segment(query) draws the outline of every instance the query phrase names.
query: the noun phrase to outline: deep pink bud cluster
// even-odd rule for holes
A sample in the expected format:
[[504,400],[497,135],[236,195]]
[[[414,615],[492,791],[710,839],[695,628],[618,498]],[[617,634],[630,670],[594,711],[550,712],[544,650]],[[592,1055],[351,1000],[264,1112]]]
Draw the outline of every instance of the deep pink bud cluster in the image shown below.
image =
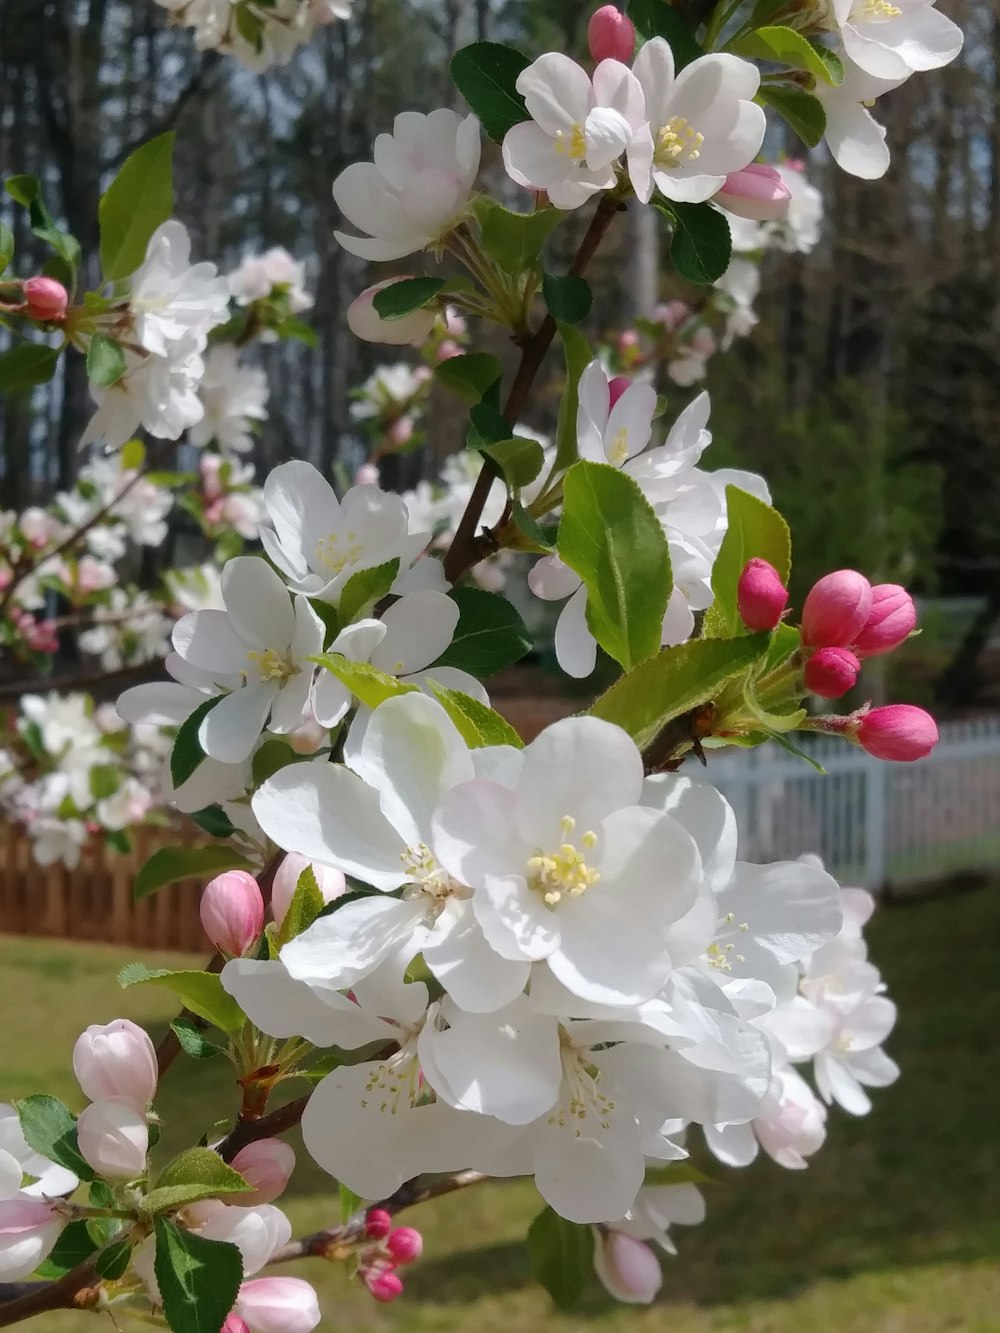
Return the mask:
[[807,596],[802,615],[802,638],[804,647],[811,652],[804,669],[807,690],[824,698],[840,698],[857,682],[863,658],[890,652],[906,640],[916,626],[916,609],[908,592],[899,585],[887,584],[874,586],[859,572],[845,569],[832,572],[819,580]]
[[769,631],[775,629],[779,623],[787,605],[788,593],[777,570],[764,559],[752,558],[745,567],[738,582],[737,603],[740,616],[746,626],[754,631]]
[[588,46],[592,59],[598,63],[606,59],[611,59],[628,64],[635,53],[636,31],[633,22],[615,5],[609,4],[600,7],[593,15],[588,26]]
[[856,655],[848,649],[832,646],[818,649],[807,660],[804,671],[805,686],[808,691],[822,698],[833,699],[842,697],[856,684],[861,665]]
[[391,1215],[384,1209],[373,1208],[366,1214],[365,1233],[367,1239],[376,1243],[363,1250],[358,1274],[374,1298],[381,1303],[391,1303],[403,1293],[404,1284],[395,1269],[417,1261],[423,1250],[423,1239],[421,1233],[413,1228],[404,1226],[393,1228]]

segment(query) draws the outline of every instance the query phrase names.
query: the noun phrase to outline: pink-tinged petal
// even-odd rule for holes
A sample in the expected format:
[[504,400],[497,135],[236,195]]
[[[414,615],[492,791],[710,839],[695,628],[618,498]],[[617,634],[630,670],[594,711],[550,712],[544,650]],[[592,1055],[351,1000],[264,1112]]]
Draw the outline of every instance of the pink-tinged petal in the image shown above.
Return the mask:
[[555,650],[558,663],[566,673],[576,679],[583,679],[590,675],[595,668],[597,660],[597,644],[586,622],[587,592],[582,584],[565,605],[557,622],[555,634]]

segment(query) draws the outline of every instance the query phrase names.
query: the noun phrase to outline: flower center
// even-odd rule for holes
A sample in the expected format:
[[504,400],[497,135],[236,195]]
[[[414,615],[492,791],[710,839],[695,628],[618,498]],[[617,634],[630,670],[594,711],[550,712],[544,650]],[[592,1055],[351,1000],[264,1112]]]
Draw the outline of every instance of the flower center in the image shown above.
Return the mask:
[[273,649],[268,649],[262,652],[250,650],[247,655],[249,660],[255,667],[262,682],[278,681],[282,682],[297,674],[298,668],[287,659],[282,657]]
[[590,1051],[576,1047],[565,1027],[559,1029],[562,1076],[559,1102],[547,1118],[548,1124],[573,1129],[576,1138],[582,1137],[583,1130],[580,1124],[593,1115],[605,1131],[610,1127],[610,1116],[616,1111],[616,1103],[604,1095],[599,1086],[601,1075],[589,1059]]
[[628,431],[626,427],[622,427],[617,431],[608,451],[608,462],[615,466],[619,466],[628,459]]
[[575,122],[568,136],[564,130],[557,131],[555,138],[555,152],[566,154],[574,161],[580,162],[585,158],[587,150],[586,138],[583,123]]
[[897,18],[903,13],[902,9],[888,0],[866,0],[862,10],[861,16],[869,20],[889,20]]
[[725,942],[725,934],[734,927],[742,933],[749,933],[749,924],[745,922],[736,923],[735,913],[728,912],[721,922],[722,937],[708,946],[706,956],[709,965],[716,970],[727,973],[732,972],[732,962],[744,963],[745,959],[744,955],[735,952],[735,945],[731,942]]
[[685,117],[673,115],[657,133],[655,145],[654,160],[658,165],[670,167],[696,161],[700,156],[700,149],[704,141],[704,135],[693,128]]
[[596,848],[598,836],[592,831],[585,832],[580,840],[584,851],[568,840],[575,830],[576,820],[567,814],[561,821],[561,829],[565,840],[556,851],[540,852],[529,859],[527,881],[530,888],[541,894],[546,905],[551,908],[556,907],[564,897],[577,898],[600,881],[601,875],[599,871],[588,866],[583,852]]
[[397,1051],[371,1071],[365,1086],[366,1097],[361,1100],[363,1110],[372,1107],[381,1113],[394,1115],[398,1113],[402,1101],[404,1108],[413,1108],[422,1100],[427,1090],[421,1075],[416,1046],[417,1032],[411,1032]]
[[315,562],[335,575],[342,572],[345,568],[356,564],[362,556],[364,548],[354,531],[349,531],[344,536],[334,533],[317,541],[315,552]]
[[449,899],[454,898],[469,899],[472,895],[471,890],[452,878],[438,863],[426,844],[421,843],[414,847],[409,847],[400,855],[404,868],[411,878],[411,883],[403,895],[409,899],[420,897],[426,900],[425,905],[427,915],[432,921],[440,915]]

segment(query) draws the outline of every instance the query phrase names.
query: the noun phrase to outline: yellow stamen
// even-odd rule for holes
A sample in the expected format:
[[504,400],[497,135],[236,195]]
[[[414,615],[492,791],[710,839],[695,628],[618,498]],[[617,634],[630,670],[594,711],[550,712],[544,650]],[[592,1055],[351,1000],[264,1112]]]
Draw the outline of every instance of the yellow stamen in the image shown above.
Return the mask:
[[262,652],[252,650],[247,653],[248,658],[256,667],[262,682],[277,681],[284,681],[296,674],[298,669],[289,660],[281,658],[273,648]]
[[[527,861],[529,887],[541,894],[547,907],[554,908],[566,897],[577,898],[600,881],[601,875],[599,871],[588,866],[584,855],[570,839],[575,830],[576,820],[567,814],[561,821],[561,829],[565,840],[556,851],[547,852],[541,851]],[[588,830],[579,840],[586,851],[596,848],[598,838],[595,832]]]
[[571,130],[568,141],[565,131],[558,131],[555,136],[555,151],[559,153],[565,153],[574,161],[581,161],[585,158],[587,149],[586,139],[583,125],[577,121]]
[[692,127],[685,117],[674,116],[657,132],[654,153],[654,159],[658,166],[676,166],[684,163],[697,161],[700,156],[700,149],[704,142],[704,136]]

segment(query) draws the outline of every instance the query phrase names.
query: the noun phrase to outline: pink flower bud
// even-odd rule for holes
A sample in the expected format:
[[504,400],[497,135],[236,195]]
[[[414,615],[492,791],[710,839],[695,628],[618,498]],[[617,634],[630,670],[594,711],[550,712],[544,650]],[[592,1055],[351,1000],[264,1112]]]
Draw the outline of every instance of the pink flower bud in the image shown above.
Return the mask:
[[835,647],[825,647],[812,654],[806,663],[804,671],[805,684],[808,691],[821,697],[829,699],[840,698],[854,686],[860,672],[860,662],[853,652],[845,648]]
[[245,1321],[238,1314],[232,1313],[227,1316],[226,1320],[219,1333],[252,1333]]
[[353,482],[354,485],[378,485],[380,480],[380,473],[378,467],[372,463],[365,463],[358,468],[355,474]]
[[365,1283],[373,1297],[381,1303],[389,1303],[395,1300],[403,1293],[403,1283],[396,1273],[389,1271],[365,1275]]
[[145,1171],[148,1148],[148,1127],[145,1114],[124,1098],[107,1098],[92,1103],[79,1115],[77,1129],[80,1152],[91,1167],[99,1174],[108,1178],[129,1180],[142,1175]]
[[620,1301],[636,1304],[651,1304],[662,1285],[662,1274],[659,1263],[651,1247],[644,1242],[618,1231],[607,1230],[598,1235],[595,1242],[594,1265],[598,1277],[610,1294]]
[[384,320],[375,310],[374,297],[380,290],[406,279],[404,274],[377,283],[363,291],[349,306],[347,316],[349,326],[353,333],[363,341],[395,346],[419,345],[429,337],[434,327],[437,316],[436,310],[419,309],[399,319]]
[[377,1208],[371,1208],[366,1215],[365,1232],[367,1237],[374,1240],[381,1239],[388,1236],[392,1230],[392,1219],[390,1214],[385,1210]]
[[675,299],[663,304],[658,305],[653,312],[653,320],[660,323],[668,330],[674,331],[689,318],[693,311],[683,300]]
[[0,1281],[18,1281],[28,1276],[49,1254],[68,1220],[59,1214],[49,1203],[19,1194],[14,1197],[0,1202]]
[[864,658],[888,653],[905,641],[916,627],[917,617],[915,605],[907,590],[897,584],[874,585],[872,608],[867,621],[854,643],[853,647],[859,658]]
[[155,1048],[147,1033],[130,1020],[119,1019],[105,1025],[91,1025],[81,1034],[74,1046],[72,1060],[75,1075],[86,1097],[93,1102],[112,1097],[124,1098],[143,1111],[154,1097],[158,1079],[158,1071]]
[[858,743],[871,755],[884,760],[908,762],[924,758],[933,750],[939,739],[938,727],[932,716],[917,706],[898,704],[876,708],[861,716],[857,722],[855,734]]
[[200,917],[206,935],[220,952],[233,956],[241,956],[258,937],[263,927],[265,907],[259,887],[255,879],[245,871],[232,870],[215,877],[205,888],[200,905]]
[[635,329],[628,329],[621,332],[617,337],[616,344],[618,350],[620,354],[626,354],[632,351],[640,345],[640,335]]
[[287,1277],[264,1277],[245,1282],[240,1289],[235,1309],[251,1333],[310,1333],[322,1320],[315,1291],[309,1283],[299,1278]]
[[302,873],[311,866],[325,905],[345,894],[347,888],[345,876],[341,871],[312,862],[298,853],[290,852],[283,859],[275,875],[272,888],[272,910],[276,924],[280,927],[287,913]]
[[791,198],[791,194],[776,168],[768,164],[750,163],[747,167],[727,175],[725,183],[713,199],[715,203],[736,216],[757,221],[767,221],[781,218],[787,213]]
[[33,319],[45,322],[62,320],[65,316],[68,306],[69,298],[66,288],[59,282],[46,276],[37,276],[29,279],[24,283],[23,288],[27,315]]
[[403,416],[392,422],[387,432],[390,443],[397,447],[401,447],[410,441],[414,433],[414,424],[412,418]]
[[394,1260],[402,1266],[416,1261],[420,1256],[423,1250],[423,1239],[421,1233],[413,1228],[404,1226],[394,1230],[387,1238],[387,1249]]
[[610,59],[629,64],[635,51],[636,31],[632,21],[615,6],[609,4],[601,7],[593,14],[588,27],[588,43],[591,56],[595,63]]
[[438,362],[441,362],[458,357],[463,355],[463,349],[457,342],[452,339],[444,339],[437,349],[436,355]]
[[851,646],[867,621],[872,609],[872,589],[868,580],[858,572],[844,569],[830,573],[819,580],[807,596],[802,613],[802,637],[805,644],[812,647],[837,646]]
[[771,631],[779,624],[788,600],[788,593],[776,569],[764,559],[752,558],[746,565],[738,582],[738,607],[741,618],[747,627],[756,631]]
[[632,380],[626,376],[616,376],[609,381],[610,408],[613,409],[622,396],[632,386]]
[[291,1146],[279,1139],[270,1138],[256,1141],[246,1146],[234,1157],[231,1164],[254,1188],[254,1194],[245,1192],[224,1197],[225,1201],[241,1206],[249,1207],[272,1202],[284,1192],[295,1166],[295,1154]]

